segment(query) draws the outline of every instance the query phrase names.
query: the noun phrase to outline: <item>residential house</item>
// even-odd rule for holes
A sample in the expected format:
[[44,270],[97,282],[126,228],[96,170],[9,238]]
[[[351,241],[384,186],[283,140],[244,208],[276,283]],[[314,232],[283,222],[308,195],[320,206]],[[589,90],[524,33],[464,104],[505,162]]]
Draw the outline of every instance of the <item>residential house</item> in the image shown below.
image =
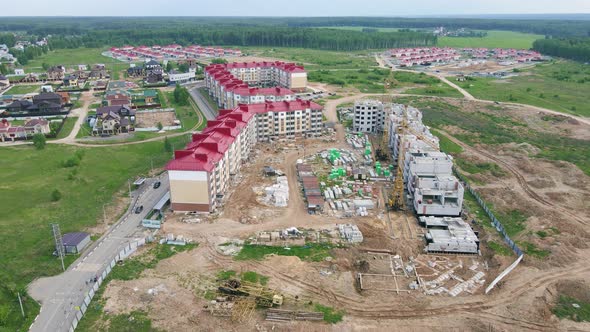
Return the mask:
[[68,75],[63,78],[63,87],[72,88],[77,88],[79,87],[78,83],[79,79],[78,76],[72,75]]
[[106,66],[103,64],[96,64],[92,66],[89,76],[90,79],[100,79],[109,78],[108,71],[107,73]]
[[33,134],[41,134],[45,135],[49,134],[51,130],[50,131],[49,121],[48,121],[44,119],[33,119],[27,122],[26,122],[24,126],[25,130]]
[[58,95],[60,95],[61,99],[63,105],[70,104],[70,96],[68,92],[57,92]]
[[60,95],[53,93],[41,93],[34,96],[32,102],[28,100],[17,100],[10,104],[6,108],[9,113],[54,113],[62,111],[62,100]]
[[47,71],[47,79],[50,80],[63,80],[65,76],[66,70],[64,66],[60,65],[56,66],[54,66],[50,67]]
[[14,74],[18,76],[26,75],[25,74],[25,73],[24,69],[14,69]]
[[8,78],[0,74],[0,91],[6,89],[10,86],[10,83]]
[[128,93],[122,93],[121,91],[117,91],[116,93],[111,94],[107,94],[105,98],[107,106],[118,106],[129,105],[131,104],[131,100]]
[[111,106],[101,107],[97,109],[96,119],[92,131],[93,135],[115,135],[121,133],[129,132],[134,130],[133,125],[135,121],[135,111],[126,105],[121,106]]
[[139,65],[134,66],[130,67],[127,69],[127,73],[129,77],[143,77],[144,71],[144,70],[143,66]]
[[26,74],[25,77],[21,78],[19,81],[19,82],[24,83],[35,83],[39,80],[39,76],[37,74],[33,73],[28,73],[30,74]]
[[157,92],[156,90],[148,89],[147,90],[143,90],[139,92],[132,93],[131,95],[132,99],[132,103],[136,106],[144,105],[157,104],[159,103]]

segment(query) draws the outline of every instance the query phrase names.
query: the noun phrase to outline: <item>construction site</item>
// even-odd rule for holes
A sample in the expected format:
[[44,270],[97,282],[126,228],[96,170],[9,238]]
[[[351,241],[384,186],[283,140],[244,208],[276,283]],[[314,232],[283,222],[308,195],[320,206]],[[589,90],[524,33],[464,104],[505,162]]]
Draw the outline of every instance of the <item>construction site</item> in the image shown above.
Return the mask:
[[[548,331],[553,330],[530,318],[545,310],[552,297],[543,290],[550,282],[569,273],[584,274],[587,268],[578,265],[553,271],[550,278],[529,279],[539,268],[521,264],[512,272],[517,255],[499,256],[485,244],[492,238],[497,241],[496,229],[483,225],[476,212],[466,206],[467,186],[453,171],[455,158],[440,151],[440,140],[423,124],[421,111],[414,107],[372,100],[371,105],[384,110],[383,119],[372,132],[346,131],[340,123],[317,138],[301,138],[258,144],[232,187],[223,207],[215,214],[169,214],[161,232],[180,234],[200,244],[197,248],[165,260],[135,280],[111,282],[104,295],[106,302],[105,311],[122,314],[130,309],[148,312],[155,327],[170,330],[187,330],[196,326],[204,330],[355,330],[359,329],[405,331],[415,328],[422,330],[464,330],[487,331],[521,330]],[[513,303],[518,297],[523,319],[511,315]]]

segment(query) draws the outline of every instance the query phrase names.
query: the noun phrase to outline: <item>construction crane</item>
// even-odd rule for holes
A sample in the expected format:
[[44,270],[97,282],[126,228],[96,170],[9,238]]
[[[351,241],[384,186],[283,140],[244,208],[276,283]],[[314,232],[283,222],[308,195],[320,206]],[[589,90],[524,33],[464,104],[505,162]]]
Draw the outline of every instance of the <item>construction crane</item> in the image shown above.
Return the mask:
[[405,108],[402,112],[402,118],[400,124],[397,128],[397,133],[399,136],[398,157],[396,173],[393,189],[390,196],[388,204],[389,208],[396,211],[405,210],[404,185],[403,176],[405,153],[405,135],[408,130],[408,126],[407,115]]

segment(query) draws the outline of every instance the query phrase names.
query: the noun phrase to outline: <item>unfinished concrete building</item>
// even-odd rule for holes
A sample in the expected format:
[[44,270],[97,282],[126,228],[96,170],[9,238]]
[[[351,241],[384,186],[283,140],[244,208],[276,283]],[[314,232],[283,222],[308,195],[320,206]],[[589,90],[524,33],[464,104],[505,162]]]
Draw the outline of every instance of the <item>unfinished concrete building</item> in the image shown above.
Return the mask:
[[[414,108],[401,105],[393,105],[388,127],[391,134],[389,140],[394,160],[399,160],[399,154],[403,152],[403,177],[409,203],[418,215],[449,216],[457,216],[461,214],[464,190],[458,179],[452,174],[453,160],[452,156],[440,152],[438,138],[430,133],[429,128],[422,123],[422,115],[420,111]],[[405,133],[398,133],[398,129],[404,121],[407,127]]]
[[385,114],[384,104],[382,102],[374,100],[362,100],[355,102],[354,106],[353,127],[352,126],[354,132],[371,133],[379,133],[383,132],[386,117]]
[[427,217],[423,216],[419,218],[419,223],[429,231],[425,234],[426,246],[425,251],[432,253],[474,254],[479,254],[479,241],[477,233],[473,231],[470,225],[460,218],[442,217],[435,217],[431,216]]

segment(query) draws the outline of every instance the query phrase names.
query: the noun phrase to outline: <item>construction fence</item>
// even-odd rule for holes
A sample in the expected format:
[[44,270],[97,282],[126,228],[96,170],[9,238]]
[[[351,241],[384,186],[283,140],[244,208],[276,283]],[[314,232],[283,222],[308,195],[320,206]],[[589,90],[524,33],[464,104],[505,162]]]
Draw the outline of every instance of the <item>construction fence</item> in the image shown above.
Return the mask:
[[465,184],[465,188],[473,195],[480,206],[486,213],[491,220],[493,224],[496,229],[502,236],[504,241],[513,251],[517,257],[523,256],[524,254],[514,241],[510,238],[506,232],[504,227],[500,221],[499,221],[474,189],[472,189],[467,180],[463,175],[459,173],[453,165],[453,170],[457,177]]
[[117,262],[126,258],[136,251],[140,247],[146,244],[146,239],[144,238],[129,244],[115,256],[112,260],[106,267],[95,282],[90,290],[86,295],[83,301],[78,310],[76,310],[75,315],[70,328],[69,331],[72,332],[75,330],[78,324],[87,310],[89,305],[90,305],[91,301],[101,285],[112,270]]

